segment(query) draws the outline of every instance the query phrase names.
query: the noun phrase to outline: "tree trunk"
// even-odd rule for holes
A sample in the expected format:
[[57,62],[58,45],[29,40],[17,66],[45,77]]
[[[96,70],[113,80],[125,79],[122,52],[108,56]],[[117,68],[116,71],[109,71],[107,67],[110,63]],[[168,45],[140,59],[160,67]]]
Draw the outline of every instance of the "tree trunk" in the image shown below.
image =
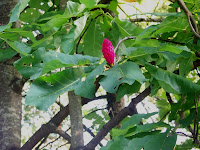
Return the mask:
[[75,95],[74,91],[70,91],[69,93],[68,91],[69,101],[69,110],[71,126],[71,145],[70,150],[79,150],[83,149],[84,143],[83,136],[83,132],[82,115],[82,110],[81,97],[76,95]]
[[[22,100],[21,93],[23,85],[20,74],[17,72],[13,65],[13,62],[17,59],[13,57],[12,59],[5,61],[0,63],[0,115],[0,150],[12,150],[16,149],[20,147],[21,139],[21,98]],[[1,0],[0,3],[0,24],[3,25],[8,23],[9,21],[9,16],[10,12],[14,7],[18,1],[19,0]]]

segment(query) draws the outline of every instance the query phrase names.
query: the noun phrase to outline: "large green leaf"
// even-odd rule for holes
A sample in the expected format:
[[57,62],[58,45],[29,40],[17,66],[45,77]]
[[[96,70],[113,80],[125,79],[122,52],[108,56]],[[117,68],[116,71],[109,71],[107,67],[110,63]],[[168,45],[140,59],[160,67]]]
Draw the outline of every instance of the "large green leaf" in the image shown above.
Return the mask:
[[85,56],[77,54],[75,55],[69,55],[53,51],[49,51],[47,52],[44,48],[40,48],[32,54],[22,58],[15,62],[15,66],[18,71],[26,78],[29,78],[29,76],[31,80],[35,79],[44,74],[55,69],[65,67],[69,67],[79,65],[84,65],[89,64],[98,63],[99,58],[97,58],[89,56]]
[[187,19],[184,13],[180,14],[179,14],[172,16],[167,17],[159,26],[158,24],[158,31],[157,29],[155,33],[154,31],[154,34],[158,34],[166,32],[176,31],[180,31],[187,30],[185,29],[189,26],[187,20]]
[[83,69],[78,68],[76,69],[69,68],[61,72],[56,73],[46,77],[44,76],[39,78],[33,82],[26,97],[26,104],[35,106],[39,109],[43,110],[47,110],[49,106],[55,102],[58,96],[68,91],[73,90],[74,90],[76,86],[80,81],[80,79],[83,73],[84,73]]
[[100,0],[80,0],[80,2],[84,4],[87,8],[90,8],[97,4]]
[[59,15],[55,15],[53,18],[43,25],[41,29],[45,32],[53,28],[56,32],[64,23],[68,22],[68,18],[64,15],[61,15],[57,14]]
[[140,33],[144,30],[128,20],[120,20],[117,18],[115,18],[115,21],[117,25],[119,28],[119,30],[123,36],[123,37],[132,36],[136,36],[140,34]]
[[98,66],[93,70],[91,71],[93,72],[89,73],[84,81],[80,82],[78,86],[76,87],[75,92],[78,95],[83,97],[90,98],[90,99],[94,98],[95,94],[95,89],[96,85],[94,83],[96,79],[96,76],[102,74],[104,70],[104,67],[105,63],[102,64]]
[[18,53],[11,48],[8,48],[4,50],[0,49],[0,62],[6,59],[12,58],[13,56],[17,54]]
[[19,18],[20,13],[24,10],[25,7],[26,9],[28,2],[31,0],[20,0],[11,12],[10,20],[8,24],[4,26],[0,26],[0,32],[1,32],[10,27],[11,27],[11,23],[14,22],[16,22]]
[[68,32],[70,33],[65,34],[62,38],[62,40],[61,47],[64,52],[64,53],[69,54],[74,48],[76,39],[79,37],[83,30],[86,24],[87,19],[88,15],[87,14],[85,15],[82,17],[81,17],[75,21],[74,20],[74,25],[75,23],[76,27],[74,27]]
[[117,137],[107,149],[103,148],[105,149],[102,148],[102,150],[123,150],[124,148],[125,147],[126,147],[129,142],[130,141],[122,136],[118,136],[120,137]]
[[100,80],[100,85],[108,92],[113,93],[117,91],[120,84],[125,83],[131,85],[136,81],[140,82],[138,83],[143,83],[145,80],[145,78],[140,69],[138,65],[132,62],[127,61],[127,62],[124,63],[119,65],[118,64],[114,65],[115,66],[101,74],[105,76]]
[[127,119],[123,122],[122,123],[122,127],[119,129],[117,129],[113,128],[112,131],[112,137],[115,138],[121,135],[125,135],[129,129],[134,127],[138,125],[142,120],[144,117],[144,119],[148,119],[149,117],[154,115],[158,113],[155,112],[154,113],[144,114],[136,114]]
[[165,115],[170,112],[171,108],[171,106],[167,100],[165,99],[160,99],[162,100],[157,100],[156,103],[157,108],[158,106],[159,112],[159,118],[162,119],[167,116]]
[[151,74],[155,79],[157,79],[161,87],[165,89],[166,91],[170,93],[181,94],[186,94],[192,92],[200,92],[200,87],[199,85],[192,82],[183,77],[170,72],[156,67],[147,63],[145,63],[145,66],[146,68]]
[[83,54],[97,57],[102,57],[102,53],[101,48],[102,50],[102,44],[104,37],[103,38],[103,33],[101,29],[100,23],[99,21],[101,20],[97,19],[95,20],[93,20],[90,25],[86,32],[84,37],[83,39],[83,43],[81,45],[81,50],[85,53]]
[[27,8],[29,9],[25,9],[27,10],[21,14],[19,18],[20,20],[24,22],[28,23],[32,24],[30,23],[35,23],[38,18],[39,18],[41,14],[38,9],[32,8]]
[[77,15],[85,9],[85,5],[83,4],[75,3],[77,2],[68,1],[66,7],[64,14],[65,17],[69,18],[77,16]]
[[129,145],[122,150],[141,150],[143,148],[149,150],[173,150],[175,146],[177,137],[177,135],[175,134],[171,136],[167,136],[166,132],[158,135],[149,135],[142,138],[135,138],[131,140],[128,144]]
[[16,41],[12,42],[7,40],[4,40],[8,43],[6,44],[10,44],[8,45],[11,47],[16,51],[21,54],[26,55],[24,56],[28,55],[28,52],[29,54],[31,50],[31,46],[30,48],[27,44],[20,42]]
[[117,92],[117,98],[116,99],[117,101],[121,99],[120,98],[124,96],[125,94],[132,95],[134,93],[138,92],[141,86],[142,85],[138,82],[134,82],[132,85],[126,84],[126,83],[121,85],[119,88],[119,90]]

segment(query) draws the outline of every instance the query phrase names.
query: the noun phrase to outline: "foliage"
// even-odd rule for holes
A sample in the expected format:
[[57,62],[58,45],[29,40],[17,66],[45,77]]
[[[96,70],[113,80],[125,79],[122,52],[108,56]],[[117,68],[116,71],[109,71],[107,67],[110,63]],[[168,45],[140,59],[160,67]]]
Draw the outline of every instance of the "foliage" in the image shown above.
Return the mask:
[[[194,67],[194,62],[200,59],[194,54],[199,51],[200,46],[200,42],[195,43],[193,35],[189,26],[187,18],[184,12],[176,13],[166,13],[164,21],[159,24],[150,26],[144,29],[127,20],[119,20],[117,8],[118,2],[113,0],[108,4],[100,4],[98,0],[92,0],[68,1],[65,10],[59,10],[59,2],[42,0],[37,1],[31,0],[21,0],[12,11],[10,22],[6,25],[0,27],[0,61],[11,58],[16,55],[21,56],[14,64],[16,68],[23,76],[32,83],[26,97],[26,104],[35,106],[39,109],[46,110],[53,104],[60,95],[66,92],[74,90],[77,95],[91,99],[95,97],[95,81],[99,76],[99,82],[105,91],[111,93],[117,93],[117,100],[126,95],[131,95],[143,89],[140,87],[149,86],[152,88],[151,95],[160,99],[156,104],[159,109],[160,120],[154,123],[148,123],[140,124],[141,120],[148,119],[152,114],[151,113],[134,115],[122,121],[122,127],[119,129],[112,129],[111,134],[113,138],[102,150],[122,149],[127,150],[133,149],[140,150],[141,148],[157,150],[162,149],[174,149],[177,137],[176,130],[179,127],[187,128],[190,125],[194,125],[195,111],[195,102],[199,97],[200,87],[198,73],[198,66]],[[104,38],[110,39],[115,47],[120,39],[134,35],[136,39],[128,40],[122,43],[116,53],[121,59],[111,68],[105,69],[106,64],[101,52],[102,44]],[[200,15],[200,8],[197,1],[185,1],[190,11],[195,14],[195,18],[198,22]],[[101,127],[105,122],[101,116],[97,113],[89,119],[94,119]],[[22,28],[11,28],[12,23],[17,21],[18,19],[22,21]],[[167,93],[171,93],[173,103],[169,102],[167,97],[162,97]],[[177,7],[177,3],[171,4],[170,11],[174,11]],[[192,148],[192,142],[186,141],[185,145]],[[108,10],[115,13],[115,17],[113,17],[106,11]],[[185,113],[185,118],[181,120],[180,113]],[[164,123],[162,118],[167,118],[168,123]],[[177,126],[170,125],[174,120]],[[159,13],[152,13],[152,15],[159,16]],[[191,70],[197,68],[197,72]],[[175,149],[181,149],[180,145]],[[165,128],[165,132],[161,131]],[[196,7],[189,7],[192,5]]]

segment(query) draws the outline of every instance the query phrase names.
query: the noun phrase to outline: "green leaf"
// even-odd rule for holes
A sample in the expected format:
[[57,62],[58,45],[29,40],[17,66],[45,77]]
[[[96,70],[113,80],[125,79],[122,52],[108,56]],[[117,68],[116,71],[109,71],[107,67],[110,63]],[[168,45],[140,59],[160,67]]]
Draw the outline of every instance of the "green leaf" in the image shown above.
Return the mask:
[[70,68],[60,72],[53,74],[47,77],[44,76],[39,78],[33,82],[26,97],[26,104],[35,106],[39,109],[43,110],[47,110],[51,104],[53,104],[56,100],[58,96],[64,93],[75,89],[76,85],[80,82],[80,78],[84,72],[82,71],[84,70],[79,68],[75,69]]
[[24,43],[16,41],[13,42],[5,40],[9,45],[11,47],[16,51],[21,54],[26,55],[24,56],[28,55],[29,52],[30,54],[31,48],[32,47],[30,47]]
[[65,54],[69,54],[73,49],[74,48],[75,40],[74,38],[75,34],[74,32],[76,28],[74,27],[68,32],[70,33],[65,34],[62,38],[61,48],[62,50]]
[[[170,93],[173,93],[178,94],[176,93],[182,94],[186,94],[192,92],[199,92],[200,90],[200,86],[188,80],[183,77],[179,76],[175,74],[159,68],[157,68],[154,66],[147,63],[145,63],[145,66],[146,68],[151,74],[155,79],[157,79],[161,87],[165,89],[166,91]],[[188,88],[185,88],[186,87]]]
[[46,12],[47,12],[50,7],[48,4],[48,1],[46,0],[40,0],[34,1],[36,0],[32,0],[29,2],[29,6],[32,8],[35,8],[39,10],[40,9]]
[[100,0],[80,0],[80,2],[84,4],[87,8],[90,8],[97,4]]
[[82,32],[85,27],[88,16],[87,12],[83,17],[81,17],[78,19],[74,21],[74,23],[76,26],[75,32],[74,35],[75,33],[74,40],[78,38]]
[[120,136],[118,137],[114,140],[115,141],[111,143],[113,144],[107,149],[110,150],[123,150],[124,148],[125,147],[126,147],[129,141],[129,140],[123,137],[124,136]]
[[105,76],[99,82],[102,87],[108,92],[113,93],[117,91],[120,84],[125,83],[131,85],[136,81],[137,81],[142,84],[146,79],[145,78],[140,69],[138,65],[132,62],[127,61],[127,62],[124,63],[119,65],[117,64],[115,65],[110,69],[104,72],[105,73],[101,74]]
[[77,16],[77,15],[85,9],[85,5],[83,4],[75,3],[77,2],[68,1],[66,7],[64,14],[65,17],[69,18]]
[[159,110],[159,118],[162,119],[164,118],[167,113],[171,111],[171,106],[166,99],[160,99],[162,100],[157,100],[156,103],[156,105]]
[[136,114],[132,116],[123,122],[122,123],[122,127],[119,129],[117,129],[113,128],[112,131],[112,137],[115,138],[121,135],[125,135],[129,129],[136,126],[141,122],[143,118],[146,119],[150,118],[149,117],[154,115],[158,113],[156,112],[152,113],[146,114]]
[[10,22],[8,23],[16,22],[19,18],[20,13],[26,8],[28,3],[30,0],[20,0],[11,12],[12,14],[10,18]]
[[135,58],[148,55],[152,54],[157,53],[157,52],[159,48],[157,47],[130,47],[126,48],[126,49],[122,51],[122,55],[125,55],[129,57],[127,58]]
[[[30,31],[26,31],[26,29],[24,28],[9,28],[11,29],[7,29],[5,33],[8,35],[10,35],[8,33],[18,34],[26,38],[30,38],[31,41],[34,42],[36,41],[34,36],[32,32]],[[9,37],[4,36],[6,37],[4,38],[11,40],[11,38]],[[12,36],[14,36],[13,34]],[[13,38],[12,40],[14,40]],[[16,40],[17,42],[17,39]]]
[[20,13],[24,10],[24,7],[25,9],[27,5],[30,0],[20,0],[11,12],[10,20],[8,24],[3,26],[0,26],[0,32],[2,32],[6,29],[11,27],[12,26],[12,22],[16,22],[19,18]]
[[6,59],[12,58],[13,56],[17,54],[18,53],[11,48],[6,48],[8,49],[2,50],[0,48],[0,62]]
[[24,22],[29,23],[31,24],[36,22],[36,21],[40,16],[41,14],[38,9],[32,8],[27,8],[29,9],[25,9],[27,10],[25,11],[20,15],[19,19]]
[[187,76],[190,71],[191,71],[193,67],[194,55],[192,55],[188,58],[190,59],[182,58],[180,61],[179,70],[179,74],[182,76]]
[[165,19],[162,23],[158,25],[158,30],[155,30],[157,31],[153,33],[155,34],[158,34],[167,32],[176,31],[180,31],[187,30],[185,29],[189,26],[187,20],[187,19],[184,13],[180,13],[182,14],[178,14],[174,16],[170,16]]
[[112,0],[110,3],[109,7],[107,8],[114,12],[116,16],[118,16],[119,12],[117,11],[118,1],[116,0]]
[[180,145],[176,145],[175,150],[190,150],[194,148],[199,148],[193,144],[193,140],[191,139],[189,139],[187,140]]
[[168,135],[168,138],[166,133],[163,133],[159,135],[149,135],[142,138],[135,138],[131,140],[128,144],[128,146],[123,149],[126,150],[141,150],[143,148],[149,150],[162,150],[160,149],[165,150],[170,149],[170,150],[174,149],[176,141],[177,135],[169,136]]
[[43,25],[41,29],[45,32],[53,28],[56,32],[64,23],[68,22],[68,17],[67,19],[65,15],[55,15],[54,17],[45,24]]
[[82,32],[86,24],[87,19],[88,15],[87,14],[85,15],[82,17],[81,17],[75,21],[74,20],[74,25],[75,23],[76,27],[72,27],[72,28],[69,32],[69,33],[64,35],[62,38],[62,42],[61,47],[64,52],[64,53],[68,54],[73,50],[75,46],[75,42]]
[[102,50],[101,52],[103,40],[104,39],[102,30],[101,29],[99,19],[95,19],[97,20],[93,20],[90,25],[86,32],[84,37],[83,39],[83,43],[81,45],[81,51],[83,51],[85,55],[88,55],[98,57],[102,57]]
[[35,79],[44,74],[55,69],[65,67],[70,67],[78,65],[82,65],[98,63],[99,58],[97,58],[89,56],[85,56],[77,54],[75,55],[69,55],[53,51],[49,51],[47,52],[44,48],[40,48],[32,54],[22,58],[15,62],[15,64],[14,64],[16,68],[25,78],[29,78],[29,76],[31,80]]
[[169,125],[165,123],[161,122],[157,122],[159,123],[155,123],[140,125],[136,125],[138,126],[129,129],[129,131],[127,131],[126,136],[126,137],[131,136],[135,134],[137,134],[143,132],[149,132],[157,128],[162,127],[169,127]]
[[131,85],[124,83],[126,84],[123,84],[120,86],[118,91],[117,92],[117,96],[116,100],[118,101],[119,100],[125,95],[127,94],[130,95],[134,93],[138,92],[141,86],[141,84],[140,83],[136,81],[137,82],[135,82]]
[[103,70],[104,72],[104,67],[105,63],[102,64],[98,66],[93,70],[91,71],[93,72],[89,73],[84,81],[80,82],[78,86],[76,87],[75,92],[78,95],[86,98],[90,98],[90,99],[94,98],[95,94],[95,89],[96,85],[94,83],[96,79],[96,76],[102,74]]
[[117,25],[119,28],[119,30],[123,36],[123,37],[132,36],[136,36],[140,34],[140,33],[144,30],[128,20],[120,20],[117,18],[115,18],[115,21]]

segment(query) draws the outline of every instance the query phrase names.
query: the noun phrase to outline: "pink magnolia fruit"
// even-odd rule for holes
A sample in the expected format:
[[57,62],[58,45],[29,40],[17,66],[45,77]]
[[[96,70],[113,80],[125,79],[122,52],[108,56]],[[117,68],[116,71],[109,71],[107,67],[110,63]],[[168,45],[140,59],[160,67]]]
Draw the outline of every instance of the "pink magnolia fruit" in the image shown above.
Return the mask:
[[114,62],[115,56],[114,48],[111,42],[110,40],[109,42],[109,40],[105,38],[102,44],[102,52],[104,57],[109,65],[112,67]]

